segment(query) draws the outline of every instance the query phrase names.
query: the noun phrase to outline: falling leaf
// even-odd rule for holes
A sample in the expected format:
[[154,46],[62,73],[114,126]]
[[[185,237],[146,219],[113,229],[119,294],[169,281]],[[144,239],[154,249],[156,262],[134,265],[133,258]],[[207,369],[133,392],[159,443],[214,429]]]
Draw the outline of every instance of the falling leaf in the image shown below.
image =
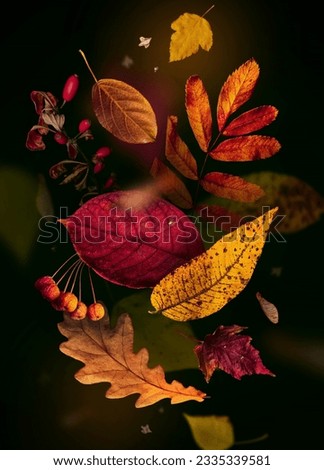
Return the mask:
[[151,295],[151,304],[156,309],[152,313],[160,313],[176,321],[185,321],[203,318],[218,311],[231,300],[237,296],[247,285],[252,275],[263,248],[269,228],[277,209],[277,207],[268,211],[262,216],[242,225],[237,229],[224,236],[203,254],[197,256],[167,275],[154,288]]
[[250,99],[255,88],[260,72],[259,66],[254,59],[250,59],[243,64],[228,77],[221,89],[218,100],[217,107],[217,119],[219,131],[222,132],[230,115],[233,113],[246,102]]
[[133,352],[133,339],[134,333],[131,319],[126,313],[119,317],[115,327],[111,329],[107,315],[97,323],[87,319],[76,322],[64,314],[64,321],[58,324],[59,332],[68,339],[59,346],[62,353],[84,363],[83,367],[75,374],[75,379],[84,384],[89,384],[109,382],[110,386],[106,393],[106,397],[113,399],[123,398],[133,394],[140,394],[135,404],[136,408],[146,407],[166,398],[170,399],[172,405],[192,400],[202,402],[207,395],[191,386],[185,388],[182,384],[174,379],[170,384],[166,382],[163,368],[159,365],[153,368],[148,368],[147,363],[150,355],[146,348],[142,348],[137,353]]
[[277,307],[272,303],[265,299],[260,292],[256,292],[256,297],[259,303],[262,310],[267,317],[272,323],[277,324],[279,320],[279,315]]
[[126,55],[125,55],[122,61],[121,65],[126,68],[130,68],[134,63],[134,61],[130,56]]
[[200,147],[205,152],[207,152],[212,135],[212,118],[208,95],[201,79],[197,75],[193,75],[187,80],[185,88],[185,105],[187,114],[191,128]]
[[167,160],[184,176],[190,179],[194,180],[198,180],[197,169],[197,164],[195,159],[191,153],[189,149],[185,143],[178,134],[177,129],[178,120],[177,116],[169,115],[167,120],[166,139],[166,143],[165,152]]
[[153,367],[158,364],[162,363],[165,372],[169,372],[197,368],[197,359],[192,349],[195,338],[192,327],[189,322],[180,325],[172,320],[160,315],[145,315],[150,308],[150,298],[151,290],[141,290],[118,301],[114,306],[109,316],[113,322],[121,313],[128,313],[132,321],[136,334],[134,340],[134,347],[137,350],[145,346],[150,352],[149,366]]
[[255,201],[263,196],[264,192],[261,187],[245,180],[240,177],[218,172],[212,172],[206,174],[200,182],[201,186],[208,192],[219,197],[231,199],[243,202],[248,202]]
[[269,171],[262,171],[244,175],[244,179],[250,183],[258,185],[264,189],[264,195],[256,203],[240,204],[234,201],[221,201],[227,208],[227,209],[242,215],[249,214],[256,217],[260,215],[263,207],[269,207],[278,206],[278,213],[282,218],[276,225],[278,231],[282,234],[293,234],[307,228],[320,220],[324,212],[324,197],[309,184],[298,177],[288,174]]
[[241,162],[246,161],[250,161],[269,158],[275,154],[280,150],[281,146],[277,139],[269,136],[254,135],[250,136],[242,136],[228,139],[222,142],[208,154],[216,160]]
[[175,173],[162,162],[156,158],[153,162],[150,171],[151,175],[156,179],[156,189],[158,193],[165,197],[174,204],[179,207],[183,209],[190,209],[193,203],[191,195],[183,182]]
[[248,134],[257,131],[270,124],[275,120],[278,114],[278,110],[273,106],[268,105],[264,105],[252,109],[242,114],[230,122],[225,128],[222,133],[227,136],[238,136]]
[[220,325],[212,334],[208,334],[203,341],[194,348],[199,361],[199,366],[204,375],[206,382],[209,383],[211,377],[216,370],[221,370],[231,375],[236,379],[240,380],[245,375],[261,374],[274,376],[274,374],[264,366],[259,356],[259,351],[250,344],[252,338],[246,335],[239,335],[246,327],[236,325],[228,326]]
[[145,434],[152,433],[152,429],[151,431],[149,424],[145,424],[147,425],[141,425],[141,433]]
[[184,413],[183,415],[189,426],[193,437],[198,447],[204,450],[223,450],[231,448],[234,444],[234,431],[233,426],[228,416],[208,415],[191,415]]
[[122,81],[114,79],[101,79],[94,84],[92,90],[92,102],[94,111],[99,122],[106,130],[122,141],[133,144],[145,144],[155,141],[157,134],[157,124],[155,114],[148,100],[136,89]]
[[138,39],[140,40],[139,47],[143,47],[142,46],[145,48],[148,48],[150,45],[150,43],[152,39],[152,37],[150,37],[146,38],[142,36]]
[[114,191],[91,198],[75,211],[73,215],[61,221],[67,229],[71,241],[80,258],[100,276],[105,279],[116,284],[134,288],[152,287],[164,276],[173,269],[204,250],[200,235],[193,222],[179,209],[167,201],[157,198],[144,207],[134,207],[134,203],[141,198],[141,190],[130,190],[128,191]]
[[171,29],[175,31],[171,36],[169,51],[169,62],[178,61],[186,58],[198,52],[200,46],[203,50],[208,51],[211,49],[213,42],[213,34],[209,22],[204,18],[198,15],[190,13],[184,13],[171,23]]

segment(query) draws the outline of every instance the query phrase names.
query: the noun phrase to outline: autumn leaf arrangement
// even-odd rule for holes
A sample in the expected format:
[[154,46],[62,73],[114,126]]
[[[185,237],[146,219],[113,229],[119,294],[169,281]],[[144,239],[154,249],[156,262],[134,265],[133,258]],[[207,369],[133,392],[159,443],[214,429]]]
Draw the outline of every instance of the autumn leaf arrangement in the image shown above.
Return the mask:
[[[48,176],[60,185],[70,185],[80,196],[80,204],[72,215],[58,221],[68,234],[74,252],[53,275],[42,275],[35,282],[36,290],[64,317],[58,324],[59,331],[67,339],[59,345],[62,352],[84,364],[74,377],[83,384],[110,383],[105,397],[112,399],[123,398],[136,393],[135,407],[147,407],[165,398],[176,404],[191,400],[203,402],[208,393],[174,380],[168,384],[165,375],[166,371],[195,367],[200,369],[206,384],[210,382],[214,373],[221,370],[239,381],[243,376],[255,374],[274,375],[263,363],[258,350],[251,345],[252,337],[242,333],[247,327],[239,325],[218,325],[203,338],[192,340],[191,324],[217,312],[242,292],[250,280],[261,255],[278,207],[274,204],[248,221],[221,202],[257,203],[266,196],[262,186],[234,174],[206,170],[207,162],[249,162],[268,158],[279,152],[281,146],[276,138],[258,133],[276,119],[279,111],[272,105],[262,105],[241,113],[241,108],[252,96],[260,76],[260,66],[254,58],[250,58],[229,75],[219,93],[216,110],[211,106],[206,88],[198,75],[189,76],[184,86],[185,108],[191,131],[204,157],[197,159],[178,131],[178,116],[171,114],[167,118],[164,155],[154,159],[148,171],[148,185],[126,190],[119,185],[118,176],[109,171],[109,162],[114,156],[114,149],[105,144],[97,147],[90,157],[84,149],[94,140],[93,119],[112,136],[129,144],[149,144],[155,141],[158,130],[155,112],[149,101],[139,90],[120,80],[111,78],[97,79],[88,62],[84,52],[79,50],[94,80],[91,96],[93,114],[92,119],[81,117],[73,137],[67,131],[65,111],[78,94],[80,76],[70,75],[63,86],[60,100],[52,92],[32,91],[30,96],[39,120],[27,133],[26,146],[31,152],[45,151],[47,139],[53,138],[67,156],[49,167]],[[207,18],[191,13],[185,13],[172,23],[169,63],[179,61],[199,52],[199,47],[209,52],[213,42],[213,34]],[[130,290],[129,298],[108,309],[105,300],[97,300],[93,280],[94,274],[108,283],[122,286]],[[155,356],[160,357],[155,348],[165,349],[174,342],[184,346],[185,352],[177,350],[174,361],[158,362],[151,367],[148,362]],[[207,248],[199,220],[216,228],[222,220],[222,236]],[[273,323],[278,322],[278,313],[275,307],[258,292],[256,296],[264,312]],[[151,348],[142,342],[138,348],[137,335],[148,338],[151,330],[163,338],[164,345],[155,337]],[[85,297],[82,287],[86,281],[90,287],[91,299]],[[202,202],[198,192],[212,196],[212,202]],[[185,334],[178,338],[179,325],[183,325]],[[196,186],[193,192],[188,189],[187,181]]]

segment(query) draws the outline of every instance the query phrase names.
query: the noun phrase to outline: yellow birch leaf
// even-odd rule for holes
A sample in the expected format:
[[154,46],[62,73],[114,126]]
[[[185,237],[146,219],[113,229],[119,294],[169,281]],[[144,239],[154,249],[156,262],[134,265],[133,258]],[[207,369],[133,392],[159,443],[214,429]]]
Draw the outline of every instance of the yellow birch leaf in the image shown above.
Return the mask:
[[163,278],[154,288],[151,295],[151,304],[156,309],[152,313],[160,313],[176,321],[187,321],[206,317],[218,311],[243,290],[250,280],[262,251],[270,225],[278,208],[273,208],[261,216],[242,225],[235,230],[227,234],[219,240],[209,249],[173,271]]
[[92,102],[94,111],[99,122],[106,130],[122,141],[133,144],[144,144],[154,142],[157,134],[157,126],[155,114],[148,100],[135,88],[122,81],[114,79],[101,79],[94,84],[92,90]]
[[233,426],[228,416],[206,415],[199,415],[195,416],[186,414],[184,413],[183,415],[189,426],[193,437],[196,443],[201,449],[208,450],[223,450],[231,448],[234,444],[234,433]]
[[198,15],[190,13],[184,13],[178,17],[175,21],[172,22],[171,27],[175,32],[171,36],[169,51],[169,62],[178,61],[186,58],[198,52],[199,46],[208,52],[211,48],[213,43],[213,34],[209,22],[204,18]]

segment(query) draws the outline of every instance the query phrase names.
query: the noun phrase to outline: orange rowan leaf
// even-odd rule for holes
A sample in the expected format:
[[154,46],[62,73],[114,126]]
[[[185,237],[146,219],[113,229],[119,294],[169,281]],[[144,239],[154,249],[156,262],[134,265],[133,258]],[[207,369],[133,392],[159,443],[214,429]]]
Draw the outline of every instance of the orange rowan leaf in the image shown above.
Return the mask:
[[258,80],[260,71],[259,66],[254,59],[249,59],[231,74],[224,83],[220,92],[217,105],[217,119],[219,131],[222,132],[229,116],[237,110],[241,106],[250,99]]
[[228,136],[238,136],[248,134],[257,131],[266,126],[272,123],[276,118],[278,114],[278,109],[273,106],[269,105],[264,105],[252,109],[242,114],[230,122],[225,128],[222,133]]
[[160,313],[167,317],[177,321],[187,321],[206,317],[218,311],[240,293],[246,286],[250,280],[265,243],[266,237],[277,208],[273,208],[258,218],[244,224],[237,229],[225,235],[205,252],[195,257],[165,276],[154,288],[151,295],[151,304],[156,309],[152,313]]
[[184,209],[188,209],[192,207],[193,203],[192,198],[190,194],[182,180],[169,168],[162,162],[158,158],[154,159],[154,160],[150,170],[151,175],[156,179],[155,190],[156,188],[157,193],[162,195],[168,199],[171,202],[177,206]]
[[200,182],[201,186],[208,192],[216,196],[243,202],[251,202],[256,200],[263,196],[264,192],[261,187],[245,180],[237,176],[219,172],[212,172],[206,174]]
[[198,180],[197,171],[197,164],[195,159],[191,153],[189,149],[185,143],[178,134],[177,129],[178,120],[177,116],[171,115],[167,118],[166,141],[166,147],[165,152],[167,160],[184,176],[190,179],[194,180]]
[[281,146],[276,138],[268,136],[254,135],[250,136],[241,136],[228,139],[222,142],[208,154],[216,160],[229,161],[250,161],[269,158],[275,154],[280,150]]
[[201,79],[196,75],[193,76],[189,77],[186,83],[185,90],[185,104],[188,117],[191,128],[200,147],[206,153],[212,136],[212,118],[208,95]]
[[95,322],[87,319],[78,321],[71,319],[68,315],[64,315],[64,321],[58,324],[58,328],[61,334],[67,338],[66,342],[61,343],[60,350],[64,354],[84,363],[83,367],[75,374],[75,379],[84,384],[90,384],[107,382],[111,384],[106,393],[106,397],[112,399],[123,398],[133,394],[140,394],[134,406],[138,408],[149,406],[163,399],[167,398],[171,400],[171,404],[176,404],[192,400],[202,402],[207,395],[191,386],[185,387],[179,382],[174,380],[170,383],[166,382],[163,368],[159,365],[153,368],[148,367],[149,354],[146,348],[140,349],[137,353],[133,353],[134,332],[131,319],[127,313],[120,315],[114,328],[110,327],[107,314],[102,320]]
[[99,122],[106,130],[122,141],[134,144],[142,144],[154,142],[157,134],[157,126],[155,113],[147,99],[136,89],[122,81],[114,79],[101,79],[94,84],[92,90],[92,102],[94,111]]

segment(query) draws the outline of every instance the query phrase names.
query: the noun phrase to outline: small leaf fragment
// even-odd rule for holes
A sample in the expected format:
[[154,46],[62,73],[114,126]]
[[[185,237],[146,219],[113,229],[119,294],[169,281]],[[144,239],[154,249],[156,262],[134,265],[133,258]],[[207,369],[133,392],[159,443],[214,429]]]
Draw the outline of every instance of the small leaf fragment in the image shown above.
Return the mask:
[[101,79],[94,84],[92,90],[92,102],[94,111],[99,122],[106,130],[122,141],[134,144],[145,144],[155,141],[157,134],[157,126],[156,117],[152,107],[148,100],[135,88],[122,81],[114,79]]
[[256,292],[256,297],[259,303],[262,310],[266,316],[272,323],[277,324],[279,320],[279,315],[277,307],[272,303],[265,299],[260,292]]
[[198,447],[204,450],[225,450],[231,448],[234,444],[234,431],[233,426],[228,416],[210,415],[191,415],[184,413],[183,415],[189,426],[193,437]]
[[169,49],[169,62],[178,61],[186,58],[198,52],[199,46],[208,52],[211,48],[213,43],[213,34],[209,22],[204,18],[198,15],[190,13],[184,13],[171,23],[171,29],[175,31],[171,36],[171,39]]
[[263,365],[259,355],[259,351],[250,344],[252,338],[246,335],[239,335],[246,327],[236,325],[228,326],[220,325],[213,333],[206,336],[204,340],[194,348],[199,361],[199,369],[203,372],[206,382],[209,383],[211,377],[216,370],[221,370],[231,375],[236,379],[240,380],[245,375],[261,374],[273,376],[275,375]]
[[258,185],[248,182],[241,177],[219,172],[211,172],[206,174],[200,182],[201,186],[208,192],[216,196],[243,202],[253,202],[265,195],[263,189]]
[[150,369],[147,365],[149,354],[147,349],[143,348],[136,353],[133,350],[134,329],[130,318],[126,313],[119,316],[116,326],[112,329],[109,324],[109,320],[107,315],[102,319],[96,322],[86,319],[75,322],[65,313],[64,321],[58,324],[59,332],[68,339],[60,345],[60,351],[66,355],[84,363],[83,367],[75,374],[75,379],[84,384],[89,384],[109,382],[110,386],[106,393],[106,397],[113,399],[123,398],[133,394],[139,394],[135,404],[136,408],[146,407],[166,398],[170,399],[172,404],[182,403],[191,400],[202,402],[207,395],[191,386],[185,388],[179,381],[173,380],[170,384],[166,382],[164,372],[160,365]]
[[231,74],[227,79],[222,87],[218,98],[217,109],[217,120],[219,131],[222,132],[230,115],[232,114],[240,107],[249,100],[252,95],[259,77],[260,69],[258,63],[253,59],[249,59]]

